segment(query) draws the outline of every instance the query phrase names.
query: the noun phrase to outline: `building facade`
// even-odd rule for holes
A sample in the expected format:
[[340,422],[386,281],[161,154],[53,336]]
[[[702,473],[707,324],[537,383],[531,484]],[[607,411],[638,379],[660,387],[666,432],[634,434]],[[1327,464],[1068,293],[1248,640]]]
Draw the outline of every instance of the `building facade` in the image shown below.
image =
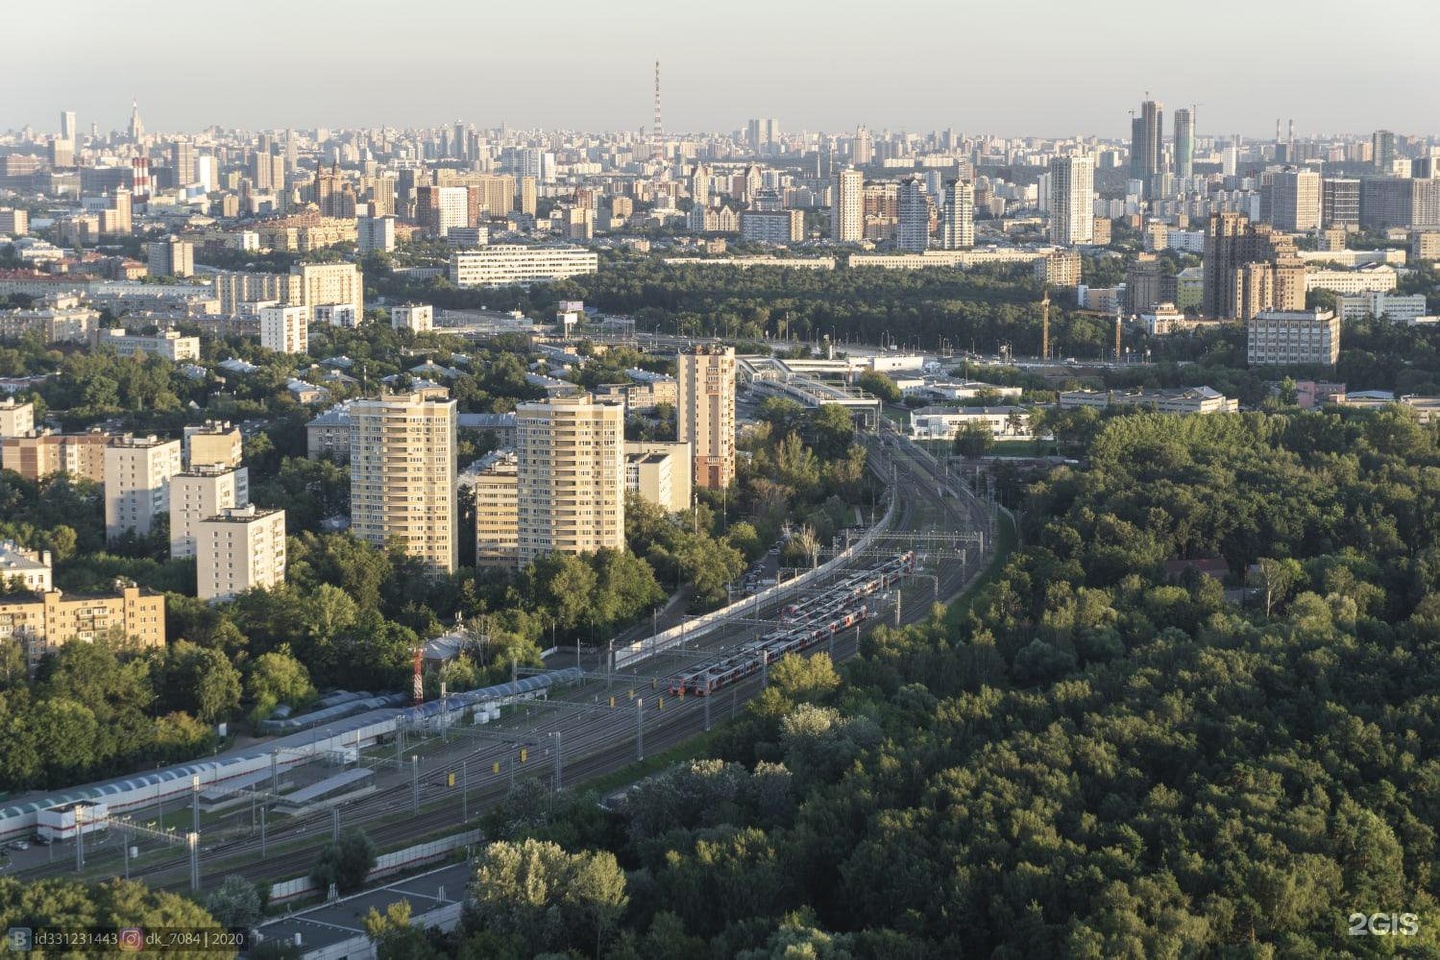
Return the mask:
[[357,400],[350,404],[351,531],[357,538],[381,547],[397,541],[407,554],[420,560],[433,574],[453,573],[457,563],[456,484],[457,429],[456,402],[413,393]]
[[260,341],[263,348],[277,352],[292,354],[305,354],[308,350],[308,329],[310,314],[309,307],[301,305],[263,307],[260,311]]
[[56,589],[39,595],[27,594],[0,598],[0,639],[14,639],[20,643],[31,673],[46,654],[57,652],[66,643],[72,640],[91,642],[115,637],[133,643],[143,649],[163,649],[165,645],[165,604],[163,595],[129,585],[120,587],[115,594],[99,595],[64,594]]
[[105,521],[107,539],[114,540],[131,531],[140,536],[149,535],[156,519],[168,514],[170,479],[181,470],[181,443],[177,440],[161,440],[155,436],[137,437],[129,434],[111,440],[104,450]]
[[512,451],[492,456],[472,478],[476,521],[476,567],[513,567],[520,563],[518,507],[518,456]]
[[975,242],[974,225],[974,210],[975,202],[973,182],[966,178],[948,181],[940,226],[941,238],[940,247],[945,250],[964,250],[973,248]]
[[1087,157],[1056,157],[1050,163],[1050,238],[1053,243],[1069,246],[1092,243],[1093,239],[1094,213],[1093,208],[1094,186],[1093,161]]
[[251,504],[223,509],[196,524],[194,534],[197,563],[197,597],[209,601],[227,600],[252,589],[277,587],[285,582],[287,558],[285,511],[280,509],[260,509]]
[[693,451],[693,482],[695,486],[711,489],[726,489],[733,480],[735,466],[735,386],[736,364],[734,348],[719,346],[698,346],[677,356],[678,405],[677,410],[677,440],[691,444]]
[[467,287],[520,284],[578,276],[598,272],[598,254],[578,247],[556,246],[532,246],[512,244],[496,244],[483,249],[458,252],[453,255],[450,264],[450,280],[458,286]]
[[859,170],[845,169],[838,172],[835,177],[831,215],[831,238],[839,243],[859,243],[864,237],[864,178]]
[[1264,311],[1247,322],[1247,360],[1252,365],[1334,365],[1338,358],[1340,343],[1340,317],[1332,312],[1318,309],[1314,311]]
[[249,503],[248,469],[212,464],[177,473],[171,477],[169,499],[170,533],[170,555],[172,559],[185,559],[196,555],[196,531],[201,521],[218,515],[228,509],[245,506]]
[[555,396],[544,402],[520,404],[517,408],[517,483],[518,563],[523,564],[551,552],[582,554],[605,548],[624,550],[624,428],[622,407],[596,403],[587,395]]

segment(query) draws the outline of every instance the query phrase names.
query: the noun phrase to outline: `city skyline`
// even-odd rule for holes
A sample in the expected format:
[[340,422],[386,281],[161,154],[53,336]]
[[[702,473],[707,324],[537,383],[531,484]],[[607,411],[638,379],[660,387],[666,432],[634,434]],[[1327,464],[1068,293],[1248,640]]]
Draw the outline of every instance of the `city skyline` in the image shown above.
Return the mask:
[[[76,111],[79,130],[125,130],[135,100],[149,130],[184,132],[206,128],[427,127],[461,120],[476,126],[610,131],[648,129],[652,124],[654,59],[662,60],[665,129],[673,134],[743,131],[749,117],[776,117],[782,131],[846,132],[858,124],[914,132],[950,127],[972,135],[1127,138],[1130,110],[1148,95],[1175,108],[1197,104],[1196,133],[1270,137],[1275,117],[1295,118],[1297,135],[1359,133],[1378,128],[1424,134],[1431,117],[1407,91],[1429,88],[1437,74],[1423,46],[1428,30],[1389,30],[1396,21],[1440,20],[1427,4],[1404,2],[1382,19],[1345,17],[1345,41],[1359,50],[1385,44],[1386,72],[1353,72],[1342,85],[1316,83],[1317,51],[1334,41],[1338,17],[1295,19],[1289,5],[1254,6],[1226,0],[1208,5],[1205,16],[1171,22],[1131,0],[1115,0],[1048,11],[1045,35],[1034,36],[1034,10],[1002,7],[978,15],[951,4],[921,3],[901,18],[884,18],[850,0],[826,6],[823,15],[741,1],[727,10],[727,23],[767,25],[739,39],[701,14],[667,10],[664,18],[639,2],[597,8],[562,2],[539,32],[525,9],[429,5],[422,14],[369,0],[349,5],[344,20],[323,9],[259,0],[223,31],[235,63],[214,72],[216,51],[187,25],[143,25],[112,6],[81,0],[63,19],[23,6],[8,14],[16,48],[11,74],[47,78],[0,113],[0,129],[58,130],[61,111]],[[936,37],[975,27],[964,49],[906,58],[903,77],[886,54],[913,42],[917,25]],[[96,67],[56,71],[48,38],[63,35],[71,61]],[[284,37],[324,37],[311,48],[273,42],[281,23]],[[114,67],[116,47],[149,51]],[[521,41],[488,46],[484,38],[499,35]],[[1269,42],[1282,28],[1290,44]]]

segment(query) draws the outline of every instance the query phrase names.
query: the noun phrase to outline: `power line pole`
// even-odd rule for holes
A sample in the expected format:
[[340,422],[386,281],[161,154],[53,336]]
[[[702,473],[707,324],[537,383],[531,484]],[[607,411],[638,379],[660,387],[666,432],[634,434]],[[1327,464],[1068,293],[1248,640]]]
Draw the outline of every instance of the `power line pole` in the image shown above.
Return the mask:
[[420,807],[420,788],[418,759],[418,754],[414,754],[411,759],[413,795],[412,809],[414,813],[418,814]]
[[643,761],[644,757],[643,736],[643,698],[636,698],[636,705],[637,737],[637,761]]
[[186,839],[189,852],[190,866],[190,888],[192,892],[198,892],[200,888],[199,843],[199,832],[190,832]]
[[192,832],[198,835],[200,828],[200,810],[199,806],[200,790],[200,779],[198,775],[192,775]]
[[468,760],[462,760],[462,769],[461,773],[462,789],[462,821],[468,822]]
[[552,735],[554,739],[554,789],[557,794],[562,790],[562,758],[561,754],[562,742],[562,735],[560,731],[555,731]]

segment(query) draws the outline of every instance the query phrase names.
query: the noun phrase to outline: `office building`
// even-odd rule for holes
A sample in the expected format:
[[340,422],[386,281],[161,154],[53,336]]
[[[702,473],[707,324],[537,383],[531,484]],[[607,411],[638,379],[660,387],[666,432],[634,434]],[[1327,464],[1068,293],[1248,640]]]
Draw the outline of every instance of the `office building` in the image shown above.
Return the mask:
[[73,478],[103,484],[105,480],[105,451],[112,436],[97,430],[86,434],[58,435],[47,430],[39,431],[31,430],[22,435],[0,439],[0,465],[19,474],[26,479],[35,482],[59,473],[68,473]]
[[1057,157],[1050,161],[1050,238],[1053,243],[1069,246],[1092,243],[1094,216],[1093,212],[1094,180],[1093,161],[1087,157]]
[[1252,365],[1332,365],[1337,361],[1340,345],[1340,317],[1330,311],[1317,309],[1313,311],[1261,311],[1247,322],[1247,360]]
[[765,156],[773,155],[779,151],[780,130],[778,120],[772,118],[750,119],[747,126],[747,140],[754,154]]
[[548,401],[519,404],[516,411],[518,474],[517,514],[519,564],[523,564],[551,552],[578,554],[605,548],[624,550],[624,415],[621,406],[595,403],[588,395],[552,396]]
[[1319,229],[1322,215],[1321,178],[1319,172],[1309,169],[1297,169],[1292,167],[1274,173],[1271,182],[1271,221],[1277,230],[1295,233],[1309,232]]
[[125,357],[141,354],[164,357],[175,364],[200,359],[200,341],[198,336],[185,336],[174,330],[163,330],[153,334],[130,333],[123,329],[103,329],[95,331],[95,347],[113,350],[118,356]]
[[1193,165],[1195,138],[1193,111],[1189,108],[1178,108],[1174,115],[1174,169],[1177,180],[1184,180],[1193,176]]
[[897,249],[910,252],[924,252],[929,245],[930,205],[923,177],[911,176],[902,180],[899,186],[898,217],[896,240]]
[[156,436],[138,437],[128,434],[111,440],[105,448],[104,488],[106,539],[115,540],[130,531],[141,537],[150,534],[156,519],[168,514],[170,479],[181,470],[181,443],[177,440],[160,440]]
[[1063,410],[1085,408],[1103,409],[1110,406],[1128,406],[1145,408],[1156,412],[1183,415],[1202,415],[1239,412],[1239,401],[1206,386],[1188,388],[1113,390],[1106,391],[1086,390],[1062,391],[1058,393],[1058,407]]
[[1350,295],[1371,292],[1389,292],[1398,286],[1398,274],[1393,266],[1372,263],[1352,270],[1338,269],[1325,269],[1309,271],[1306,276],[1306,290],[1327,290],[1340,295]]
[[395,233],[396,217],[388,215],[359,217],[356,224],[358,252],[363,255],[372,252],[386,252],[393,251],[395,247]]
[[239,466],[242,462],[243,442],[241,431],[228,421],[207,420],[202,425],[189,425],[183,428],[182,442],[185,461],[188,469],[217,464],[229,467]]
[[941,238],[941,248],[945,250],[964,250],[973,248],[975,239],[974,226],[974,184],[966,178],[947,181],[945,200],[940,224]]
[[1324,228],[1354,228],[1360,225],[1360,203],[1361,183],[1360,179],[1326,178],[1322,182],[1321,223]]
[[252,589],[269,589],[285,583],[287,558],[285,515],[284,509],[261,509],[252,504],[223,509],[197,523],[195,529],[195,554],[197,561],[197,597],[209,601],[224,601]]
[[739,214],[741,239],[750,242],[778,244],[790,244],[804,240],[804,215],[802,210],[783,210],[771,211],[747,210]]
[[169,506],[170,528],[170,555],[173,560],[195,556],[195,535],[200,521],[218,514],[227,509],[246,505],[249,501],[248,469],[218,464],[211,464],[176,473],[170,480]]
[[518,457],[512,450],[490,455],[471,478],[475,501],[476,533],[476,567],[515,567],[520,563],[518,507]]
[[428,304],[408,303],[395,306],[390,308],[390,318],[392,328],[398,330],[405,329],[417,334],[432,331],[434,326],[433,306]]
[[17,402],[13,396],[7,396],[0,404],[0,439],[24,435],[34,429],[34,402]]
[[864,177],[857,169],[845,169],[836,174],[831,212],[831,238],[839,243],[859,243],[864,237]]
[[55,653],[72,640],[90,642],[113,639],[127,641],[143,649],[163,649],[165,645],[165,609],[164,596],[131,584],[119,586],[116,593],[99,595],[67,594],[52,589],[40,594],[23,594],[0,598],[0,640],[11,639],[19,642],[31,674],[45,655]]
[[450,264],[450,280],[458,286],[467,287],[521,284],[572,277],[598,272],[598,254],[579,247],[565,246],[533,246],[513,244],[496,244],[483,249],[458,252],[453,255]]
[[1394,295],[1379,290],[1338,296],[1338,303],[1342,321],[1354,321],[1371,317],[1397,323],[1412,324],[1419,318],[1428,314],[1426,296],[1422,294],[1408,295]]
[[678,405],[677,412],[677,441],[692,443],[693,464],[692,479],[696,486],[711,489],[728,488],[734,478],[735,460],[735,390],[736,360],[733,348],[716,345],[696,347],[677,356]]
[[191,277],[194,273],[193,244],[174,237],[148,243],[148,255],[147,274],[154,277],[166,276],[181,277]]
[[0,541],[0,586],[16,587],[35,593],[43,593],[52,589],[52,557],[50,551],[28,550],[11,540]]
[[1129,171],[1130,179],[1141,181],[1144,199],[1156,200],[1163,196],[1164,169],[1163,162],[1163,103],[1147,99],[1141,105],[1141,113],[1132,119],[1132,135]]
[[76,113],[73,111],[63,111],[60,115],[60,139],[64,140],[72,144],[76,143],[78,131],[76,124]]
[[262,348],[281,353],[302,354],[308,352],[308,330],[310,310],[305,306],[273,306],[260,309],[260,339]]
[[457,431],[456,402],[416,393],[357,400],[350,403],[351,532],[358,538],[382,548],[395,541],[436,575],[452,573],[457,563],[456,482]]

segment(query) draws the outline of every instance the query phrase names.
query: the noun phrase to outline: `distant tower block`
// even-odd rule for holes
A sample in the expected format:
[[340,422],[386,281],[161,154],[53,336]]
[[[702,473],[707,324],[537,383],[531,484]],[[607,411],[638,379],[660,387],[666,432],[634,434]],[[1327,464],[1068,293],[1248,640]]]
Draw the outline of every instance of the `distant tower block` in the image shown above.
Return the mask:
[[657,58],[655,66],[654,116],[652,129],[653,149],[653,156],[658,157],[663,157],[665,152],[664,143],[664,135],[661,106],[660,62]]

